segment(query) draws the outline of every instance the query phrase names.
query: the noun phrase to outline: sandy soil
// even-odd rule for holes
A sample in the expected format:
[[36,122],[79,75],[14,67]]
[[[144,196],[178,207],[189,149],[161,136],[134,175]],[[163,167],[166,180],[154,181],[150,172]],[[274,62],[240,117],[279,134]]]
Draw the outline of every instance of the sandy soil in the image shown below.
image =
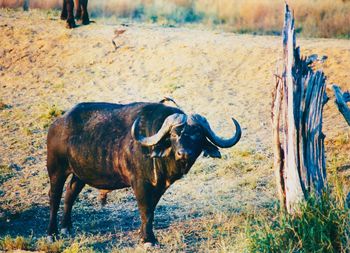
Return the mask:
[[[37,237],[44,236],[48,218],[48,180],[45,167],[46,139],[45,116],[53,105],[62,110],[67,110],[77,103],[84,101],[104,101],[122,103],[137,101],[158,101],[165,96],[172,97],[187,112],[195,112],[205,115],[215,130],[223,136],[229,136],[232,128],[230,117],[234,117],[240,122],[244,132],[240,143],[233,150],[226,150],[224,160],[201,159],[186,178],[175,184],[164,196],[157,210],[156,221],[156,233],[161,234],[164,242],[170,226],[183,230],[202,219],[210,220],[217,213],[238,213],[248,206],[260,207],[270,205],[273,198],[273,179],[271,167],[272,162],[270,116],[271,93],[274,82],[273,75],[281,59],[281,37],[242,35],[199,29],[171,28],[131,23],[125,26],[100,20],[90,25],[67,31],[56,14],[34,11],[27,13],[0,10],[0,102],[6,105],[0,112],[0,165],[10,165],[15,175],[0,185],[0,210],[4,227],[0,234],[27,235],[31,233]],[[96,200],[97,191],[88,187],[82,194],[74,212],[74,218],[78,233],[84,232],[91,235],[102,234],[107,236],[105,240],[97,239],[94,247],[111,247],[110,239],[115,243],[130,235],[136,235],[139,222],[136,204],[130,191],[126,190],[111,194],[111,200],[105,208],[101,209]],[[297,39],[303,54],[327,55],[328,59],[322,66],[330,84],[335,82],[344,89],[350,89],[350,41],[330,39]],[[341,133],[350,131],[336,109],[334,103],[330,101],[325,107],[324,132],[330,140]],[[233,168],[230,174],[214,172],[218,168],[232,165],[229,159],[238,154],[240,161],[235,158],[235,163],[248,163],[246,159],[254,159],[257,154],[263,157],[252,170],[243,172]],[[119,48],[115,49],[111,41],[117,28],[127,30],[115,40]],[[253,174],[258,186],[252,187],[244,183]],[[137,244],[137,235],[131,241],[120,243],[123,247]],[[251,157],[242,154],[245,150],[255,154]]]

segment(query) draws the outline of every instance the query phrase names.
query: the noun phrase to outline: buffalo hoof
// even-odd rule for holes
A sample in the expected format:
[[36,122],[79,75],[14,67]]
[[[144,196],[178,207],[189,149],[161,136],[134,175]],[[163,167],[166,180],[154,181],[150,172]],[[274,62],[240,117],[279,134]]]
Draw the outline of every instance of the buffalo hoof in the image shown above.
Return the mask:
[[54,237],[51,235],[49,235],[49,237],[48,235],[46,239],[47,243],[53,243],[54,241]]
[[106,199],[101,199],[100,202],[101,207],[104,207],[107,203]]
[[150,249],[158,249],[160,248],[159,244],[155,243],[148,242],[144,243],[144,245],[143,245],[145,250]]
[[89,18],[83,18],[82,20],[82,24],[85,25],[91,24],[90,23],[90,22]]
[[70,29],[77,27],[76,26],[74,19],[72,20],[67,20],[66,27]]
[[99,197],[99,201],[102,208],[103,207],[107,204],[107,194],[102,192],[101,192]]

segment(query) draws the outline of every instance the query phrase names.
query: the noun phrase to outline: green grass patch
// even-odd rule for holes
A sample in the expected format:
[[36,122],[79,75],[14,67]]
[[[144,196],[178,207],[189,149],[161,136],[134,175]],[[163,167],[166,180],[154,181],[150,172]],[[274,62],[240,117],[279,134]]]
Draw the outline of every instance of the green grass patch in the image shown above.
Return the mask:
[[10,178],[15,174],[13,170],[10,166],[6,165],[0,165],[0,184],[1,184],[6,181]]
[[53,106],[49,106],[46,110],[46,112],[40,115],[39,118],[42,122],[42,125],[44,129],[48,128],[50,125],[54,120],[55,119],[63,114],[64,114],[65,111],[61,109],[55,105],[51,105]]
[[3,110],[11,108],[11,106],[5,103],[0,99],[0,110]]
[[162,89],[164,92],[172,94],[172,93],[181,88],[183,88],[183,85],[176,83],[166,83],[168,84],[163,84],[162,87]]
[[269,215],[259,216],[261,215],[253,216],[247,229],[247,234],[249,241],[249,248],[250,252],[340,252],[346,252],[350,245],[350,213],[348,208],[344,207],[344,203],[340,203],[335,197],[326,192],[319,198],[311,197],[307,202],[300,204],[300,211],[295,215],[279,212],[277,208],[271,211]]

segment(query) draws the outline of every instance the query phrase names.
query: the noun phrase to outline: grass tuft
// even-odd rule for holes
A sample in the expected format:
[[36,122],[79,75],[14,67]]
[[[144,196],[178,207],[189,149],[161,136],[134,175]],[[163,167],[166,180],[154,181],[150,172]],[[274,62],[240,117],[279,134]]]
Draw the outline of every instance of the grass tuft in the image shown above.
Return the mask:
[[300,206],[300,212],[295,215],[280,212],[276,209],[271,211],[270,215],[263,217],[259,216],[251,218],[251,222],[247,229],[247,234],[249,241],[249,250],[252,252],[346,252],[350,245],[350,209],[344,208],[344,204],[339,202],[326,191],[321,198],[312,197]]
[[18,236],[15,238],[11,238],[10,236],[6,236],[2,239],[0,239],[0,250],[8,251],[13,250],[31,250],[32,248],[31,244],[31,240],[23,237],[22,236]]
[[64,110],[63,110],[59,108],[55,105],[53,105],[48,107],[46,112],[40,115],[39,119],[43,122],[42,125],[44,129],[48,128],[48,127],[54,120],[55,119],[63,114],[64,114]]
[[89,248],[86,246],[80,244],[80,243],[75,242],[73,243],[62,252],[65,253],[90,253],[94,252],[93,249]]
[[36,244],[36,250],[41,251],[43,251],[47,253],[57,253],[62,252],[63,248],[64,248],[64,244],[63,240],[56,240],[56,241],[52,243],[48,243],[46,238],[42,238],[38,240]]
[[[14,176],[14,172],[12,168],[10,167],[12,166],[6,165],[1,165],[0,163],[0,184],[1,184],[6,181],[13,176]],[[0,191],[1,193],[1,189]]]
[[11,106],[5,103],[0,99],[0,110],[3,110],[11,108]]

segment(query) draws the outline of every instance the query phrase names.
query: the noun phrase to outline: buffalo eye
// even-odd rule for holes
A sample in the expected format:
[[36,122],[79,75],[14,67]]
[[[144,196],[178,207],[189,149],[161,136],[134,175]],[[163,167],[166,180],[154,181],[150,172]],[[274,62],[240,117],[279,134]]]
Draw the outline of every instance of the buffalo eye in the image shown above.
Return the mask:
[[193,140],[199,139],[200,135],[199,133],[195,133],[195,134],[190,135],[190,138]]

